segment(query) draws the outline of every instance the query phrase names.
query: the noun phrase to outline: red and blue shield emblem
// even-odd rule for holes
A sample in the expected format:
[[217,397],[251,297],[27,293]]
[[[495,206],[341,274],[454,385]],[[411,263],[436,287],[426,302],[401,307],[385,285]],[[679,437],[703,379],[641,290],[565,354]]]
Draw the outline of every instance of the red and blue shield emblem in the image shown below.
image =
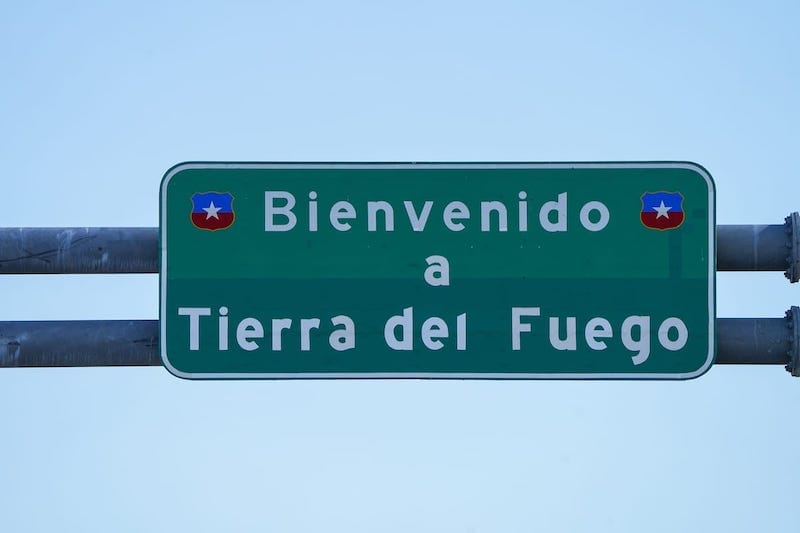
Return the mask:
[[206,192],[192,194],[192,205],[191,220],[193,225],[198,228],[212,231],[225,229],[231,226],[234,222],[235,214],[232,207],[233,197],[230,193]]
[[683,222],[685,217],[683,207],[684,196],[678,192],[668,192],[660,191],[658,192],[648,192],[643,194],[641,198],[642,203],[641,222],[648,228],[659,230],[668,230],[678,228]]

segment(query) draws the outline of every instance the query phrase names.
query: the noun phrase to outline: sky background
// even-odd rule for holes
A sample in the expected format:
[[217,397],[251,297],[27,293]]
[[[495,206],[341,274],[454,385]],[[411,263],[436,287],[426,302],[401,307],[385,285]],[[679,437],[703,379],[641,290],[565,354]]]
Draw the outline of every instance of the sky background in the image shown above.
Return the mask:
[[[797,153],[800,142],[800,5],[796,2],[281,2],[30,2],[0,2],[0,150],[3,226],[157,226],[160,176],[173,164],[187,160],[334,161],[504,161],[695,160],[716,178],[718,224],[777,224],[800,206]],[[715,367],[696,381],[681,382],[304,381],[192,382],[177,379],[161,368],[0,369],[0,528],[4,531],[503,531],[797,531],[799,381],[779,367]],[[157,275],[0,277],[0,320],[153,319],[158,315]],[[718,317],[778,317],[800,298],[780,273],[723,273],[718,276]]]

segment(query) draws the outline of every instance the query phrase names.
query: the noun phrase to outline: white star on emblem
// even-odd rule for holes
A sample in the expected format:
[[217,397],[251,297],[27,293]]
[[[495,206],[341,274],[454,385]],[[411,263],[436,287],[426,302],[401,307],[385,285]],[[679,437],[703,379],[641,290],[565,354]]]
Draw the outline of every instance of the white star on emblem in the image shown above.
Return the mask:
[[[219,219],[218,212],[222,209],[216,206],[212,200],[209,206],[210,207],[202,208],[207,213],[206,220],[213,218]],[[663,201],[662,204],[663,206]]]
[[669,216],[668,211],[672,209],[672,207],[669,207],[665,206],[663,199],[660,204],[661,205],[654,208],[657,213],[656,219],[658,219],[662,217],[669,219]]

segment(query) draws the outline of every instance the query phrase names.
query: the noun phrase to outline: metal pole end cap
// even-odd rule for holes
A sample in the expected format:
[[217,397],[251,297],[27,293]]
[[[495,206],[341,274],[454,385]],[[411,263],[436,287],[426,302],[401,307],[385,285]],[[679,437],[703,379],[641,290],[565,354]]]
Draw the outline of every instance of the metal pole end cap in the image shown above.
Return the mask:
[[789,246],[791,250],[791,255],[787,257],[788,265],[785,276],[792,284],[800,281],[800,214],[794,212],[785,219],[790,241]]
[[789,352],[789,362],[785,368],[793,377],[800,377],[800,307],[796,306],[792,306],[790,310],[786,312],[787,326],[789,330],[790,349]]

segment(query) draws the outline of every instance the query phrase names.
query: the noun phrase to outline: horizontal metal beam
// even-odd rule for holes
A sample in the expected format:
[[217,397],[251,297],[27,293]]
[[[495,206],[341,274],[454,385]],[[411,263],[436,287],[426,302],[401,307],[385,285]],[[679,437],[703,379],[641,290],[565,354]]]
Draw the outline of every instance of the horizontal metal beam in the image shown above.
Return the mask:
[[791,352],[793,345],[794,333],[787,318],[722,318],[716,320],[717,328],[717,357],[714,364],[762,364],[789,365],[791,358]]
[[0,274],[73,274],[158,273],[158,228],[85,228],[0,228]]
[[158,320],[92,320],[88,321],[18,321],[0,322],[0,367],[83,367],[106,366],[160,366],[161,362],[158,350]]
[[[34,321],[0,322],[0,367],[75,367],[98,366],[160,366],[158,320],[136,320],[132,321]],[[718,338],[718,354],[715,364],[744,364],[789,365],[798,329],[792,328],[791,314],[786,318],[717,318]]]
[[788,278],[796,278],[795,273],[789,271],[793,263],[793,255],[797,253],[793,247],[793,233],[791,224],[781,225],[717,225],[717,271],[785,271]]
[[[158,228],[85,228],[0,228],[0,274],[73,274],[158,273]],[[800,245],[794,243],[800,236],[800,231],[793,231],[796,225],[796,217],[792,214],[784,225],[721,225],[717,227],[717,271],[785,271],[792,280],[800,276]]]

